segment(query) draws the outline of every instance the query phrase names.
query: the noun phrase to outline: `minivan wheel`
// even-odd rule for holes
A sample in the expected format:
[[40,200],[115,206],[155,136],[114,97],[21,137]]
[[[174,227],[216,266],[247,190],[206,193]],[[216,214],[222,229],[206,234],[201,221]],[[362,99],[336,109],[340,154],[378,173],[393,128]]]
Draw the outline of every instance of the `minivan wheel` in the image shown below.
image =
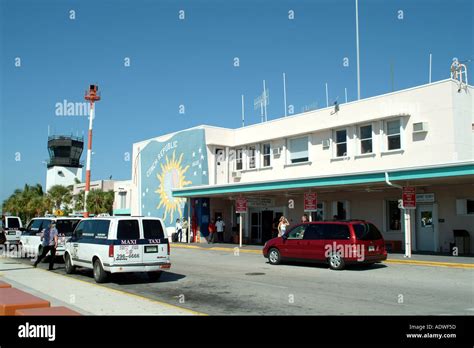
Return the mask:
[[162,271],[156,271],[152,272],[147,272],[148,279],[151,281],[155,281],[159,280],[162,274]]
[[72,265],[71,257],[70,257],[69,253],[66,253],[65,256],[65,270],[67,274],[73,274],[75,272],[76,268],[76,267]]
[[343,259],[339,253],[333,253],[329,256],[328,261],[329,265],[331,269],[336,270],[341,270],[345,267],[345,263]]
[[281,255],[278,249],[274,248],[273,248],[269,250],[268,259],[271,265],[276,265],[280,264],[281,260]]
[[93,264],[93,270],[94,278],[97,283],[103,283],[108,280],[108,275],[104,270],[99,259],[96,259]]

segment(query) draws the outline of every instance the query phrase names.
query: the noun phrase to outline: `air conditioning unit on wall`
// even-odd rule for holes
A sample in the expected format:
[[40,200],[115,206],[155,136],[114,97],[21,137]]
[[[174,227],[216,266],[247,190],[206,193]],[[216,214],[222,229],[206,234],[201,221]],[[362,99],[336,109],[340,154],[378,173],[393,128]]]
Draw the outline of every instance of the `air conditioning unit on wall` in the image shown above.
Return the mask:
[[413,123],[413,133],[420,133],[427,132],[428,130],[428,123],[426,122],[416,122],[418,123]]
[[281,147],[276,147],[272,149],[273,156],[275,157],[279,157],[281,155],[281,151],[282,151]]
[[239,171],[233,171],[232,174],[232,178],[236,179],[240,179],[241,177],[241,172]]
[[323,140],[322,141],[322,145],[323,149],[328,149],[330,146],[330,139],[325,139]]

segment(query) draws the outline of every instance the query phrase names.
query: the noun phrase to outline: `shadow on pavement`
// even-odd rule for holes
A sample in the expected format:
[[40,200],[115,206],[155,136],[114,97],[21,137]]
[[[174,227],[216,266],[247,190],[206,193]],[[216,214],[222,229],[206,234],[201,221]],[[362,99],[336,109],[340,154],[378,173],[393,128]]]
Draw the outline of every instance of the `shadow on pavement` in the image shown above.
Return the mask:
[[[380,262],[375,264],[350,264],[345,267],[342,271],[368,271],[378,269],[386,268],[388,266]],[[305,267],[310,268],[329,269],[328,265],[324,263],[314,262],[304,262],[290,261],[286,261],[281,264],[273,267],[286,266],[284,265],[290,266]],[[266,264],[270,264],[267,260]]]

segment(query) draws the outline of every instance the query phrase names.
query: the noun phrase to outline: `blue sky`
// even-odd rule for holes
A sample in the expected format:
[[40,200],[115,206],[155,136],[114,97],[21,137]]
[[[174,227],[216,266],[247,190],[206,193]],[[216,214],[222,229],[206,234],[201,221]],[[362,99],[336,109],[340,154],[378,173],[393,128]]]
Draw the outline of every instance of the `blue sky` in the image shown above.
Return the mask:
[[[348,100],[357,98],[355,27],[355,0],[232,1],[198,0],[188,1],[134,0],[118,1],[0,0],[0,200],[6,199],[15,188],[37,183],[45,185],[48,125],[53,134],[87,134],[88,120],[82,116],[56,116],[56,102],[83,102],[84,91],[90,83],[98,83],[103,99],[97,104],[93,143],[92,179],[127,179],[131,177],[131,162],[124,160],[124,153],[131,152],[133,142],[201,124],[235,128],[241,125],[241,93],[246,97],[246,124],[260,122],[259,111],[253,110],[253,99],[261,93],[264,78],[270,91],[269,120],[284,115],[282,73],[287,75],[287,98],[297,114],[306,105],[317,103],[320,108],[325,106],[325,83],[329,82],[329,101],[344,101],[344,88],[348,88]],[[473,4],[468,0],[359,0],[361,98],[391,92],[390,66],[393,65],[395,90],[428,83],[429,52],[433,54],[432,81],[448,78],[452,58],[473,59]],[[178,20],[179,10],[185,10],[185,20]],[[234,56],[239,58],[241,67],[234,67]],[[293,21],[288,18],[289,9],[296,13]],[[130,57],[130,67],[123,66],[125,57]],[[349,67],[342,66],[344,57],[349,58]],[[185,114],[178,113],[180,104],[185,105]],[[14,66],[17,57],[21,58],[21,67]],[[75,20],[70,20],[70,10],[75,10]],[[401,9],[404,19],[398,18]]]

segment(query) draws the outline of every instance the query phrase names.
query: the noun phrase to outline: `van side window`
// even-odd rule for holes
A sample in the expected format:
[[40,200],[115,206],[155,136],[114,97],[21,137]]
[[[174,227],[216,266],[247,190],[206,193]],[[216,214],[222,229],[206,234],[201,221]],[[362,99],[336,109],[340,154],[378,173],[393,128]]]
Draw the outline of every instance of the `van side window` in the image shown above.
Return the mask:
[[303,238],[305,231],[306,225],[299,225],[301,226],[297,226],[290,231],[288,235],[288,239],[303,239]]
[[162,226],[160,221],[158,220],[143,220],[144,238],[147,239],[164,239],[164,234]]
[[321,224],[319,227],[321,228],[323,239],[328,240],[345,240],[350,239],[350,234],[348,226],[343,224]]
[[316,224],[311,224],[307,226],[304,235],[304,240],[317,240],[324,239],[321,235],[321,231],[320,226],[322,225]]
[[118,223],[117,235],[117,239],[138,239],[140,238],[139,231],[139,227],[138,220],[120,220]]
[[92,238],[105,239],[108,237],[108,233],[110,221],[106,220],[84,220],[79,223],[75,231],[76,237],[78,239],[90,239]]
[[382,239],[382,236],[380,232],[375,225],[374,225],[370,223],[363,223],[365,224],[360,223],[362,224],[357,224],[353,225],[354,231],[358,240],[375,240]]
[[94,237],[97,239],[107,239],[108,237],[109,228],[110,224],[110,220],[94,220],[93,223],[93,227]]

